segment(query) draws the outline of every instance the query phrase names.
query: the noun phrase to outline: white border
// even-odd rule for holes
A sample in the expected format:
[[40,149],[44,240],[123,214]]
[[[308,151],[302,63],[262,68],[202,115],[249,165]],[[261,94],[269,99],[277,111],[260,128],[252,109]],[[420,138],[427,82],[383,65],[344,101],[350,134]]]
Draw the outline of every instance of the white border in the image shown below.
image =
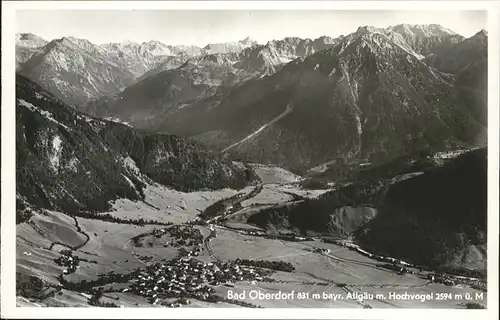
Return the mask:
[[[43,318],[47,319],[66,318],[147,318],[151,319],[170,318],[182,319],[193,318],[227,319],[232,318],[252,319],[279,318],[289,319],[310,318],[327,319],[331,318],[396,319],[408,318],[423,319],[443,318],[458,319],[498,319],[498,266],[499,180],[499,60],[499,30],[500,6],[499,2],[471,1],[456,2],[452,1],[354,1],[350,2],[342,1],[243,1],[239,2],[219,1],[176,2],[136,1],[35,1],[2,2],[2,156],[1,179],[2,183],[1,266],[1,318]],[[65,308],[15,308],[15,301],[15,209],[15,36],[15,10],[31,9],[43,10],[64,9],[103,9],[126,10],[135,9],[238,10],[425,10],[428,8],[433,11],[470,10],[488,10],[489,67],[488,72],[488,129],[488,200],[488,310],[376,309],[246,309],[194,308],[190,309],[136,308],[119,309]]]

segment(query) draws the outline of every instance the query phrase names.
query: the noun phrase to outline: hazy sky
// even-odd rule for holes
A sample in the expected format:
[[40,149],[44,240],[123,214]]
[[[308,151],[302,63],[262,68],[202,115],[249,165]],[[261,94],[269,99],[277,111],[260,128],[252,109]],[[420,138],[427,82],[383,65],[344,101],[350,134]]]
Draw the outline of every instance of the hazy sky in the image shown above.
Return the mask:
[[466,37],[471,36],[482,29],[487,29],[487,11],[481,11],[358,11],[353,10],[345,11],[281,11],[245,11],[241,10],[235,11],[209,10],[205,11],[159,10],[26,10],[17,12],[16,16],[17,32],[30,32],[49,40],[66,36],[73,36],[87,39],[97,44],[127,40],[140,42],[152,40],[156,40],[169,44],[186,44],[202,46],[211,43],[241,40],[249,36],[260,43],[264,43],[272,39],[281,39],[287,36],[292,36],[313,38],[325,35],[334,37],[355,32],[359,26],[368,25],[378,27],[386,27],[402,23],[413,24],[439,24]]

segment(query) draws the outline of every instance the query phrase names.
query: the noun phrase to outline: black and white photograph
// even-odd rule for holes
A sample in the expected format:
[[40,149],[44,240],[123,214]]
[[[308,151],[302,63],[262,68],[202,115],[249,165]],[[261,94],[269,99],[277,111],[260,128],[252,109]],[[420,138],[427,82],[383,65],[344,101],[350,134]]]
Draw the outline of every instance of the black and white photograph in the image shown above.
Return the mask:
[[[491,221],[498,227],[498,33],[497,13],[485,7],[453,7],[453,2],[434,10],[428,3],[405,10],[403,2],[374,9],[358,5],[349,9],[315,5],[290,8],[275,1],[270,10],[243,5],[239,9],[220,6],[142,7],[138,2],[105,2],[107,6],[73,8],[54,5],[12,8],[10,34],[2,39],[2,95],[10,90],[11,100],[2,100],[2,202],[9,197],[10,208],[2,206],[2,306],[9,295],[9,316],[29,310],[33,316],[45,308],[63,308],[80,308],[75,314],[100,307],[101,316],[142,307],[137,316],[146,316],[152,309],[173,308],[160,314],[168,317],[207,308],[215,315],[239,310],[239,316],[272,309],[329,309],[429,310],[479,309],[478,318],[498,311],[498,278],[492,278],[491,259],[498,263],[498,238],[498,229],[488,231]],[[13,237],[4,241],[7,227]],[[7,64],[9,81],[4,85]],[[13,53],[7,61],[5,50]]]

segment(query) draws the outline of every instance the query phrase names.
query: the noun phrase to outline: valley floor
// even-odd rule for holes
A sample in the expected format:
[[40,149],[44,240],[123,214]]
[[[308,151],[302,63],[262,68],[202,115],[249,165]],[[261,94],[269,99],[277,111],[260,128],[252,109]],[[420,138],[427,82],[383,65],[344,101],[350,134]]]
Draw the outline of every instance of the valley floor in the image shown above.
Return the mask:
[[[90,285],[84,289],[76,289],[61,282],[61,274],[66,283],[96,283],[95,288],[102,287],[104,291],[97,300],[102,305],[107,303],[121,307],[284,307],[373,308],[464,308],[465,303],[474,302],[486,305],[487,293],[466,284],[448,285],[432,282],[428,278],[428,272],[409,268],[413,273],[400,274],[384,267],[377,261],[339,244],[321,242],[315,238],[298,241],[265,238],[261,229],[237,220],[220,226],[213,222],[197,225],[192,223],[200,212],[217,201],[239,194],[250,194],[257,187],[248,187],[241,191],[227,190],[208,192],[182,193],[158,186],[148,186],[146,200],[148,204],[126,200],[115,201],[113,215],[122,219],[146,218],[151,221],[173,224],[171,226],[148,224],[143,226],[70,216],[57,212],[47,211],[43,214],[35,214],[29,222],[17,226],[17,261],[18,283],[25,281],[26,276],[35,276],[44,282],[43,288],[36,291],[31,284],[22,292],[18,291],[17,305],[21,307],[32,306],[90,307],[89,302],[95,294]],[[268,181],[256,195],[241,202],[243,215],[256,206],[266,206],[292,200],[290,193],[306,197],[316,197],[322,191],[305,191],[290,185]],[[187,270],[195,270],[194,276],[181,277],[187,291],[189,281],[193,281],[189,304],[182,299],[184,286],[175,282],[181,292],[178,296],[157,300],[148,279],[162,281],[179,266]],[[290,272],[274,270],[272,274],[257,275],[262,269],[241,264],[241,259],[290,262],[295,269]],[[55,263],[68,249],[79,258],[79,265],[73,268]],[[131,281],[109,280],[109,275],[131,275]],[[187,253],[175,265],[168,262],[178,257],[180,248],[185,248]],[[211,280],[212,268],[215,276],[225,280]],[[149,272],[149,276],[140,276],[138,271]],[[137,289],[137,285],[146,287],[142,292]],[[192,236],[177,235],[185,231]],[[191,241],[190,237],[204,240]]]

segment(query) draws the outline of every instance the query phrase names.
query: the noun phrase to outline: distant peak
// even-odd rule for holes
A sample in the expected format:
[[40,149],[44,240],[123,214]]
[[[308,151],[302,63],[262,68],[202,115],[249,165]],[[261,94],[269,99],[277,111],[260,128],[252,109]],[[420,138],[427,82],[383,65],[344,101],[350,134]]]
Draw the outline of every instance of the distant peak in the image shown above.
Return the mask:
[[47,44],[49,42],[44,39],[34,34],[30,33],[17,33],[16,36],[16,45],[19,45],[25,47],[41,47]]
[[488,33],[485,29],[481,29],[480,31],[475,34],[475,36],[486,36],[487,38],[488,34]]
[[37,38],[39,37],[31,33],[17,33],[18,37],[22,40],[26,40],[32,38]]
[[245,39],[238,41],[242,44],[252,44],[257,42],[251,38],[247,36]]
[[71,36],[65,36],[59,39],[62,42],[68,42],[77,43],[81,41],[86,41],[86,40],[75,38],[77,37]]
[[151,46],[160,45],[165,45],[161,42],[156,40],[151,40],[146,43],[146,44]]
[[53,40],[56,42],[72,42],[71,37],[67,37],[66,36]]
[[375,29],[373,26],[361,26],[357,29],[356,34],[362,35],[367,33],[371,33],[376,31],[376,27]]
[[121,44],[127,46],[131,46],[138,45],[138,43],[130,40],[125,40],[121,42]]
[[444,27],[439,24],[406,24],[402,23],[388,28],[386,29],[389,30],[408,35],[425,36],[427,37],[432,36],[455,35],[457,34],[453,31]]

